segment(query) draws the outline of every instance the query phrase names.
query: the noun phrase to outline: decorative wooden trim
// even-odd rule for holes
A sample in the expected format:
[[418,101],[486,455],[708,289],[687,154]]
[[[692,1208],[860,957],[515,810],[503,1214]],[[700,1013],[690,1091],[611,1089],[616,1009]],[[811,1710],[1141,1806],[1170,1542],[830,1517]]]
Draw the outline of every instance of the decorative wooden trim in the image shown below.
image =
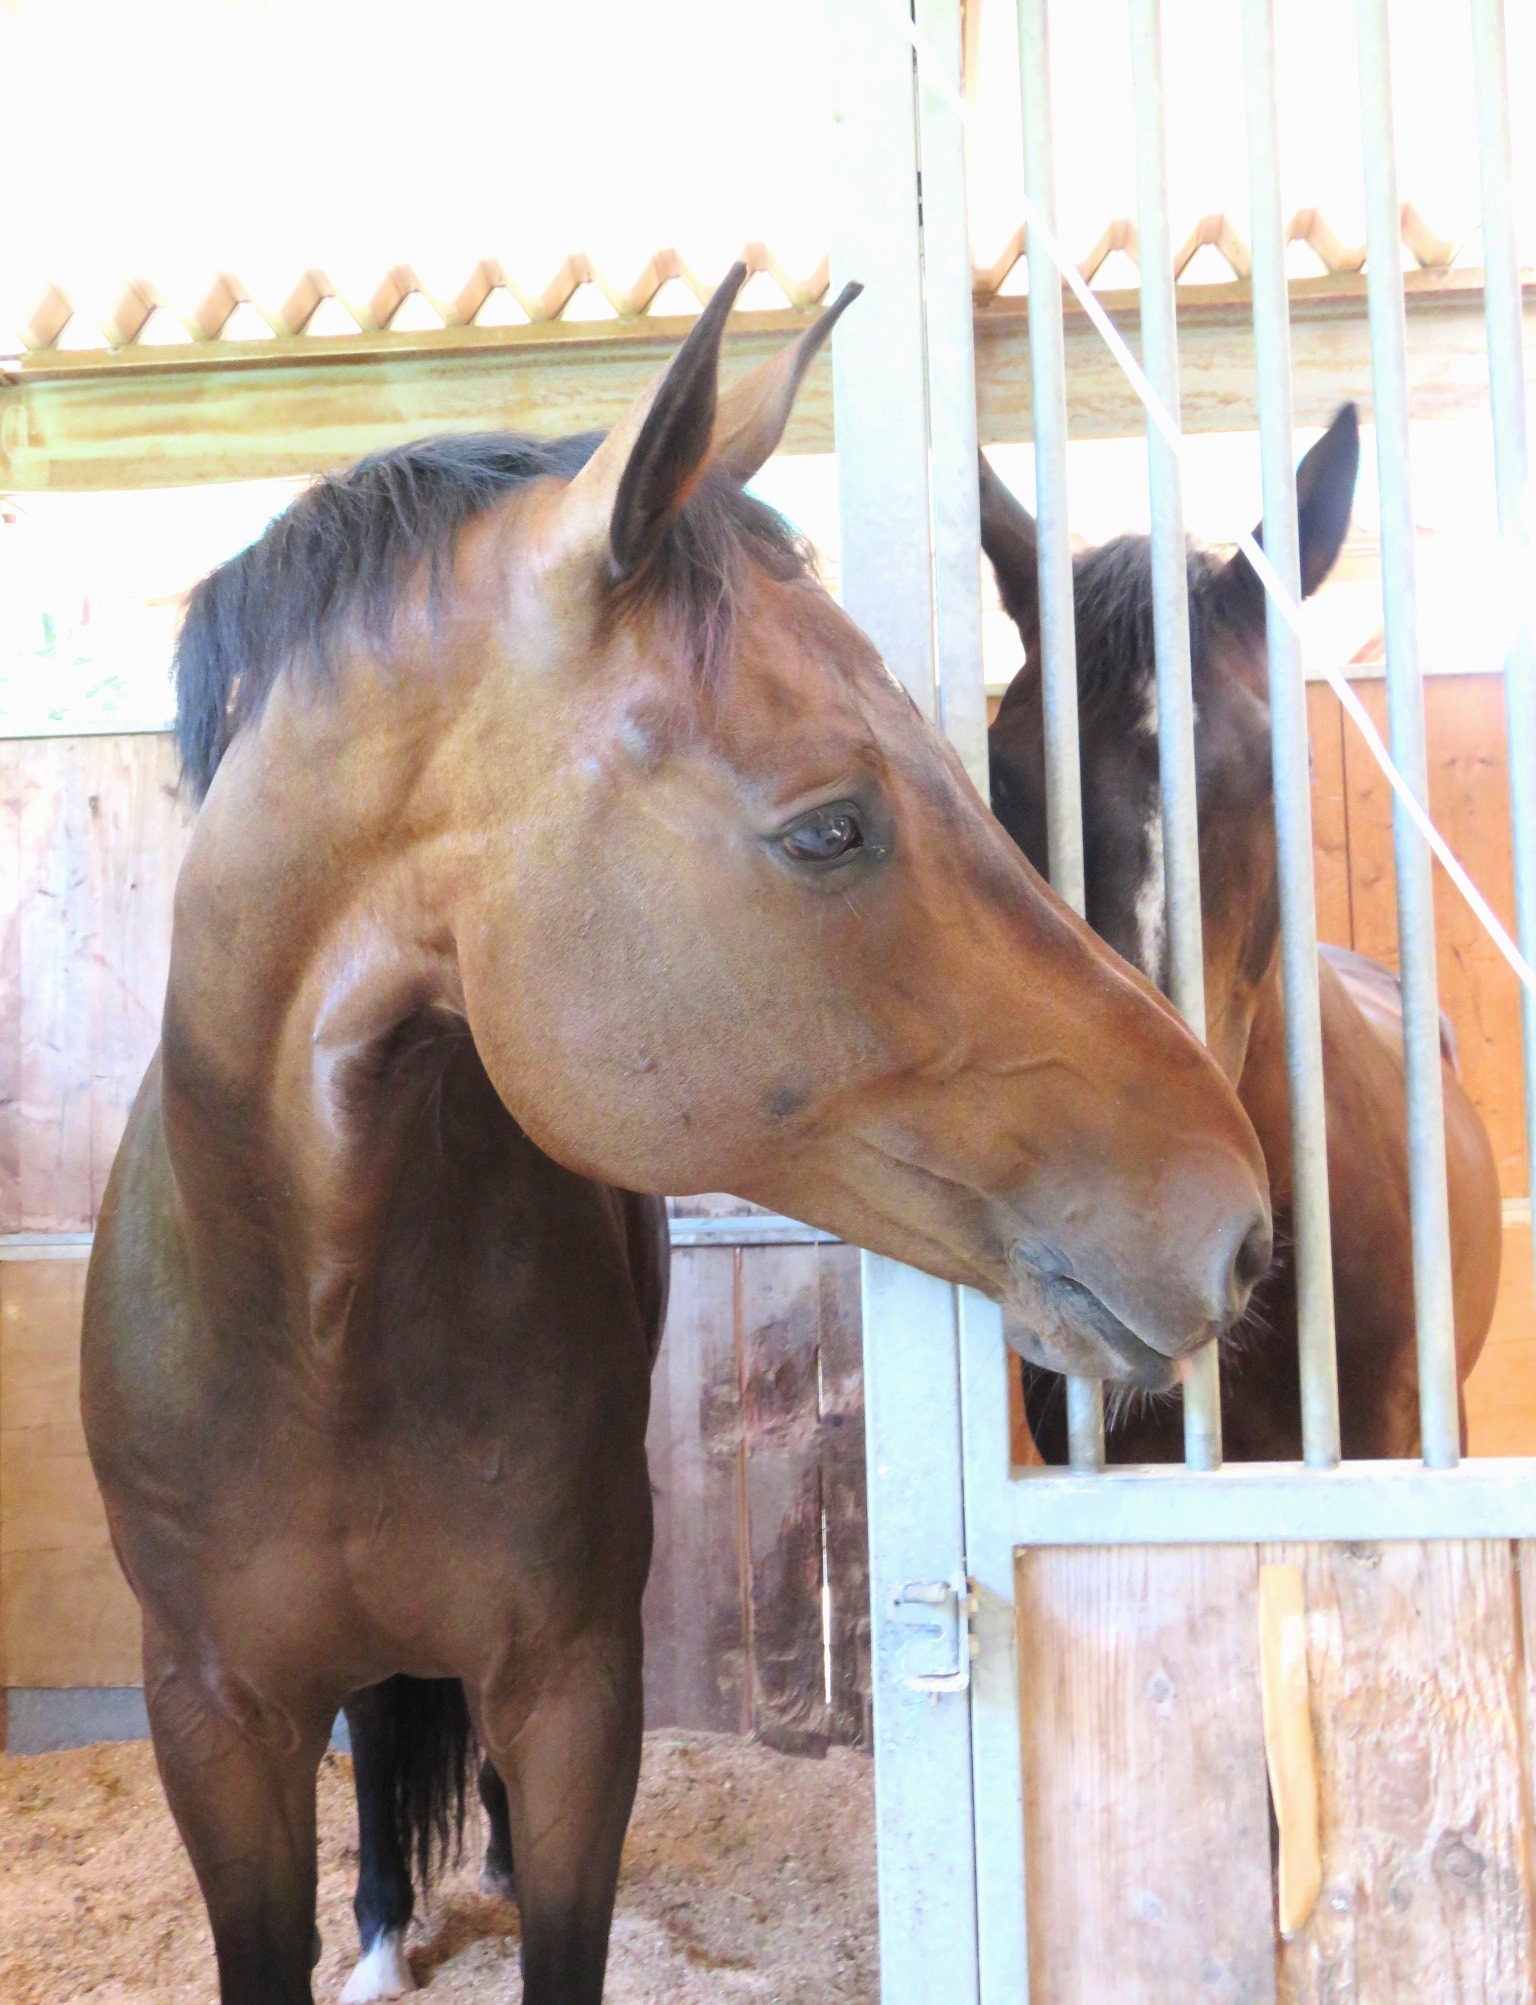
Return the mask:
[[[269,339],[191,342],[84,351],[38,350],[0,374],[0,490],[121,490],[310,474],[350,463],[365,452],[438,431],[509,428],[547,434],[612,424],[658,372],[692,321],[648,316],[616,321],[527,320],[524,324],[314,336],[280,333]],[[1487,408],[1487,363],[1480,274],[1423,271],[1407,273],[1411,390],[1416,418],[1481,413]],[[1241,429],[1254,423],[1250,288],[1238,282],[1179,289],[1183,421],[1188,431]],[[1348,396],[1371,415],[1364,278],[1338,275],[1292,283],[1295,422],[1324,424]],[[975,311],[978,423],[985,443],[1011,443],[1031,437],[1026,298],[992,293]],[[1074,438],[1131,436],[1144,429],[1140,406],[1087,319],[1069,302],[1065,317],[1071,426]],[[726,339],[727,368],[745,368],[770,355],[809,322],[808,308],[738,315]],[[831,369],[824,358],[812,370],[791,422],[785,449],[801,453],[832,451]],[[1105,305],[1135,345],[1139,316],[1137,295],[1106,294]],[[288,303],[292,316],[319,311],[323,275],[311,274],[311,293]],[[207,316],[249,305],[231,279]],[[484,265],[475,277],[481,307],[505,275]],[[1526,287],[1525,314],[1536,338],[1536,285]]]

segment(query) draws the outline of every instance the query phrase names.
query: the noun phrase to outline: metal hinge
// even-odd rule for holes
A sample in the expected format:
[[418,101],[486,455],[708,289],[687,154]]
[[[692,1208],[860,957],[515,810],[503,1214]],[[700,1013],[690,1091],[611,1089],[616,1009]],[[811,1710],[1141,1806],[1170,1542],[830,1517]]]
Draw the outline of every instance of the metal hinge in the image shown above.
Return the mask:
[[923,1641],[944,1645],[941,1661],[947,1661],[953,1668],[903,1674],[902,1683],[909,1689],[934,1695],[964,1692],[970,1687],[971,1663],[979,1648],[969,1626],[978,1606],[975,1583],[963,1574],[954,1581],[907,1581],[892,1596],[892,1613],[909,1632],[908,1645]]

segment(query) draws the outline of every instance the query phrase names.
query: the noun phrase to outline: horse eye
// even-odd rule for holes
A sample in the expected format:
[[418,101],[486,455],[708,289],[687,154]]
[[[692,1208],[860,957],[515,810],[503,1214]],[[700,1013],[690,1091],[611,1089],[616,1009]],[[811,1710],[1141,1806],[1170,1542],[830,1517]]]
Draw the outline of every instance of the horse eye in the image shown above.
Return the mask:
[[864,838],[858,811],[851,804],[839,803],[812,811],[795,822],[781,838],[785,853],[796,862],[818,865],[834,863],[863,846]]

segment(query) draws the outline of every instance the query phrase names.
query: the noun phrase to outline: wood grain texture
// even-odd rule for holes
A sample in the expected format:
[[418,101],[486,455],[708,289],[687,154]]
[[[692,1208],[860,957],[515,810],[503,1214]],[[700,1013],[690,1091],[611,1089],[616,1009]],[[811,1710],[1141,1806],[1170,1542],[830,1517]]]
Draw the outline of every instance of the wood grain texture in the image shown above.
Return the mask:
[[816,1248],[820,1299],[820,1406],[821,1482],[828,1589],[828,1618],[832,1691],[829,1733],[833,1742],[865,1748],[872,1747],[870,1606],[860,1263],[856,1247],[824,1245]]
[[0,1265],[0,1683],[31,1686],[122,1685],[140,1679],[138,1607],[117,1566],[79,1420],[79,1328],[85,1273],[83,1260]]
[[189,820],[175,793],[175,754],[168,734],[6,741],[0,750],[0,1231],[72,1231],[92,1227],[128,1109],[157,1042],[169,950],[172,899]]
[[1380,1545],[1266,1548],[1263,1558],[1302,1565],[1308,1614],[1308,1663],[1321,1790],[1323,1889],[1310,1923],[1280,1952],[1280,1997],[1285,2005],[1372,2005],[1391,2000],[1522,2003],[1532,1998],[1530,1868],[1522,1802],[1516,1591],[1511,1549],[1507,1542],[1404,1542]]
[[168,969],[174,888],[191,816],[177,793],[177,761],[170,737],[86,739],[92,904],[98,931],[90,964],[91,1084],[91,1213],[94,1221],[131,1104],[159,1037]]
[[667,1329],[653,1377],[651,1413],[647,1441],[656,1523],[655,1548],[645,1600],[647,1726],[683,1725],[727,1732],[746,1732],[750,1723],[750,1688],[746,1660],[746,1617],[738,1522],[743,1438],[735,1328],[735,1258],[732,1248],[681,1248],[674,1256]]
[[1528,1860],[1536,1860],[1536,1540],[1522,1540],[1515,1546],[1515,1581],[1519,1605],[1519,1719],[1522,1759],[1522,1799]]
[[[1425,683],[1431,812],[1447,840],[1506,926],[1513,926],[1513,869],[1502,680],[1496,675],[1430,677]],[[1440,1004],[1456,1027],[1463,1081],[1489,1129],[1505,1197],[1526,1193],[1517,982],[1438,863],[1433,866]],[[1344,743],[1354,947],[1389,967],[1397,967],[1396,900],[1389,785],[1353,726],[1346,725]],[[1362,680],[1355,690],[1383,733],[1386,727],[1385,684]]]
[[1482,1456],[1536,1456],[1536,1278],[1533,1274],[1531,1229],[1524,1220],[1505,1227],[1503,1238],[1499,1296],[1486,1344],[1464,1388],[1470,1453]]
[[1257,1553],[1253,1547],[1202,1546],[1022,1550],[1016,1568],[1021,1720],[1026,1811],[1031,1996],[1045,2005],[1155,2005],[1198,2000],[1255,2005],[1275,1997],[1273,1900],[1258,1658]]
[[[0,486],[12,489],[116,490],[309,474],[349,463],[362,454],[434,432],[511,427],[547,434],[613,424],[665,364],[693,322],[644,318],[623,322],[558,322],[511,328],[452,328],[407,336],[371,333],[319,343],[306,338],[32,355],[0,390]],[[1481,290],[1465,273],[1409,272],[1406,285],[1410,406],[1415,417],[1486,413],[1487,366]],[[1256,424],[1249,288],[1226,284],[1178,288],[1181,415],[1186,432],[1251,428]],[[1363,279],[1343,274],[1294,282],[1290,289],[1294,411],[1297,426],[1323,425],[1336,411],[1342,385],[1354,386],[1368,420],[1370,376]],[[1000,295],[977,303],[975,326],[979,427],[983,444],[1032,436],[1026,299]],[[1140,404],[1084,315],[1069,298],[1064,309],[1069,415],[1073,437],[1137,437],[1145,424]],[[781,312],[735,316],[725,341],[726,373],[735,373],[780,349],[811,317]],[[798,453],[832,451],[830,372],[824,361],[812,369],[791,420],[787,448]],[[1137,346],[1137,295],[1109,292],[1102,303]],[[1527,327],[1536,321],[1536,293],[1526,292]]]
[[91,1225],[91,1151],[90,962],[96,930],[89,862],[88,806],[81,782],[81,740],[39,740],[29,751],[20,797],[20,835],[23,869],[19,906],[20,979],[20,1225],[23,1230],[78,1230]]
[[823,1515],[819,1397],[821,1300],[816,1246],[744,1248],[739,1255],[742,1404],[746,1435],[745,1494],[750,1592],[750,1648],[753,1732],[768,1744],[790,1752],[824,1752],[829,1734],[822,1608]]
[[1267,1563],[1259,1568],[1261,1693],[1271,1801],[1277,1830],[1277,1919],[1282,1937],[1294,1936],[1309,1918],[1322,1885],[1315,1739],[1312,1730],[1307,1664],[1303,1568],[1297,1563]]

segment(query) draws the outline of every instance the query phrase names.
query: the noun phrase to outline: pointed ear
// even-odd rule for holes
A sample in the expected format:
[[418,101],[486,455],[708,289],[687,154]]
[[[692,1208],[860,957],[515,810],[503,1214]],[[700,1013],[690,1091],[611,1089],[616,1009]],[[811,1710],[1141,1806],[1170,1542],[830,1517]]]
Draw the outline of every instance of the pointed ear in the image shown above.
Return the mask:
[[1020,630],[1027,646],[1038,629],[1038,544],[1035,520],[991,468],[984,454],[979,454],[981,547],[993,565],[1003,606]]
[[661,379],[637,401],[563,493],[546,535],[545,562],[550,569],[589,563],[616,579],[631,576],[642,566],[694,486],[708,458],[716,417],[718,360],[725,322],[746,276],[746,266],[738,262],[716,290]]
[[780,444],[801,382],[843,312],[863,291],[861,283],[849,282],[835,301],[795,342],[733,383],[719,398],[710,458],[743,484],[755,475]]
[[1359,465],[1359,425],[1357,408],[1352,401],[1343,405],[1322,437],[1310,448],[1300,463],[1296,475],[1302,597],[1311,596],[1331,572],[1349,528]]
[[[1351,401],[1341,407],[1325,432],[1303,457],[1297,469],[1296,484],[1302,598],[1310,597],[1331,573],[1348,530],[1359,463],[1359,425],[1357,407]],[[1261,625],[1265,617],[1265,591],[1245,554],[1239,549],[1226,568],[1221,584],[1227,605],[1235,615]],[[1262,520],[1253,531],[1254,539],[1263,545]]]

